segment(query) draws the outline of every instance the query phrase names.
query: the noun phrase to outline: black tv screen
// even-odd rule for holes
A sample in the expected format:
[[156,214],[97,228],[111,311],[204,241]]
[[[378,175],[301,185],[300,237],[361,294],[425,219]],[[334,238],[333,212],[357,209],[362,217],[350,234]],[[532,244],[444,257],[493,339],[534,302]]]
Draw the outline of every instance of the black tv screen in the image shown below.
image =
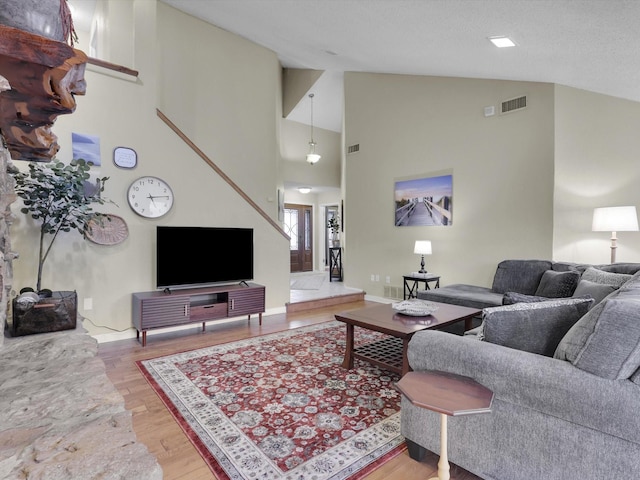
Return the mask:
[[248,228],[185,227],[169,226],[157,226],[156,245],[156,282],[158,288],[174,288],[238,282],[253,279],[253,229]]

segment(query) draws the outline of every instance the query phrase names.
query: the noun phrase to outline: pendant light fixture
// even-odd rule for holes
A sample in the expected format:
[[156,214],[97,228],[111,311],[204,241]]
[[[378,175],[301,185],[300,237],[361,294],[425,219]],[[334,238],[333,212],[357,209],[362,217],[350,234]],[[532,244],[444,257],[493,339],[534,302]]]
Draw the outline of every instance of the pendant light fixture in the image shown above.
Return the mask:
[[316,163],[321,159],[321,155],[315,153],[315,148],[316,144],[313,139],[313,100],[314,94],[312,93],[308,95],[310,99],[311,103],[311,124],[310,122],[311,128],[311,139],[309,143],[310,148],[308,153],[306,157],[307,162],[312,165]]

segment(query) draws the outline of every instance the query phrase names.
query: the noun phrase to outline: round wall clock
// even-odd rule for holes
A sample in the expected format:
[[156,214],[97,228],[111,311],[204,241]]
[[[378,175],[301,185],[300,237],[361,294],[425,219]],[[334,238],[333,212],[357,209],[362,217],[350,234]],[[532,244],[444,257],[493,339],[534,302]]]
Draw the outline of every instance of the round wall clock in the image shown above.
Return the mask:
[[113,154],[113,160],[115,165],[121,168],[125,168],[129,169],[134,168],[137,164],[137,155],[136,151],[130,148],[124,147],[115,147]]
[[174,195],[169,185],[161,179],[151,176],[145,176],[137,179],[130,185],[127,195],[128,202],[133,211],[139,215],[146,218],[157,218],[162,216],[169,212],[172,207],[174,200]]

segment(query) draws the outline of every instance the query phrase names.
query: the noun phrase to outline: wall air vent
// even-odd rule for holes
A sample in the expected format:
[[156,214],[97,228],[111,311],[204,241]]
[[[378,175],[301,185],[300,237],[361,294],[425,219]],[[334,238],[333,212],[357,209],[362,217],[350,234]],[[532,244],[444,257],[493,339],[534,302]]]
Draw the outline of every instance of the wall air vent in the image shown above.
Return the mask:
[[385,299],[386,298],[400,300],[404,298],[404,291],[403,287],[396,286],[384,285],[383,294]]
[[501,103],[501,114],[509,113],[511,112],[520,110],[526,108],[527,104],[527,96],[522,96],[520,97],[514,98],[506,100]]
[[348,146],[347,149],[347,155],[358,153],[360,149],[360,145],[358,144],[353,144],[355,145]]

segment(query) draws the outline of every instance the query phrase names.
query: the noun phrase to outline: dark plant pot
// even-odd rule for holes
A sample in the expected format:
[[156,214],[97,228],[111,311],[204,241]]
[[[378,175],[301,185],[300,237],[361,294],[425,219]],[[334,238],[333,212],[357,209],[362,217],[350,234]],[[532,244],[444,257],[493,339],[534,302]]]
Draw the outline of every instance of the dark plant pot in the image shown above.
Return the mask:
[[77,293],[73,291],[55,291],[48,297],[42,297],[36,302],[28,302],[20,301],[20,297],[14,298],[12,302],[13,313],[10,331],[12,336],[19,336],[72,329],[76,329],[77,309]]

